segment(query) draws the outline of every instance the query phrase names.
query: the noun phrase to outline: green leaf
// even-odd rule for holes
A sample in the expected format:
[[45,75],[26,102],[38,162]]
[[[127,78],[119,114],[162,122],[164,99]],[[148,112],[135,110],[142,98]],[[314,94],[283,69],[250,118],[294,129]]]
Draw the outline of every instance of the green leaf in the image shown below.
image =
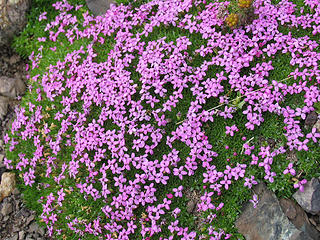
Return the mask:
[[320,114],[320,102],[318,102],[314,104],[315,111],[319,114]]
[[244,99],[242,102],[241,100],[241,102],[237,104],[237,108],[242,109],[242,108],[246,102],[245,101]]

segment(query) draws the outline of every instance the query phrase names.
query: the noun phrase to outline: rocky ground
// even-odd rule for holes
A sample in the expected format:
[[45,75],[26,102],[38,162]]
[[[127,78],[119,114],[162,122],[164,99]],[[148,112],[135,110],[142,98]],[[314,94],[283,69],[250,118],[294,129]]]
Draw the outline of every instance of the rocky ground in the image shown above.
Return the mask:
[[13,173],[7,172],[3,164],[1,163],[4,157],[4,153],[2,137],[14,117],[14,109],[19,102],[17,96],[22,95],[26,88],[25,87],[26,76],[25,67],[26,62],[22,59],[9,48],[5,47],[1,47],[0,50],[0,184],[0,240],[42,240],[49,239],[46,234],[46,229],[39,227],[35,220],[36,216],[34,212],[26,208],[22,198],[23,196],[15,187],[15,176]]
[[254,188],[254,192],[258,195],[259,202],[255,208],[249,202],[244,205],[241,213],[235,224],[239,232],[244,235],[246,239],[263,240],[275,239],[280,240],[320,240],[320,194],[320,185],[318,179],[312,179],[305,187],[304,193],[297,191],[293,197],[297,202],[290,199],[277,199],[274,193],[267,189],[265,184],[261,183]]

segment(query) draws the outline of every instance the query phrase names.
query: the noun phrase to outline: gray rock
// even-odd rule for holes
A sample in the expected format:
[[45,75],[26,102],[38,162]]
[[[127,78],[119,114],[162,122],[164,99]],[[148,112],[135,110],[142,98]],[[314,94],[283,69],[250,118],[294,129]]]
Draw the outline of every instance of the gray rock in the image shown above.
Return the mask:
[[0,183],[1,185],[1,180],[3,173],[4,173],[8,170],[4,167],[0,167]]
[[319,214],[320,214],[320,183],[318,179],[314,178],[305,185],[304,186],[304,192],[302,192],[298,190],[293,196],[293,197],[302,208],[307,212],[314,215]]
[[[17,212],[16,216],[19,218],[23,216],[24,217],[29,217],[30,215],[30,213],[24,208],[23,208]],[[34,219],[30,220],[30,223],[32,220]]]
[[319,133],[320,131],[320,120],[319,120],[314,124],[313,128],[316,128]]
[[316,112],[315,111],[311,111],[313,112],[310,112],[307,116],[305,120],[305,126],[307,127],[311,127],[317,122],[317,118],[318,116]]
[[28,232],[33,233],[37,232],[39,227],[37,223],[35,222],[33,222],[29,227]]
[[15,35],[21,31],[24,27],[26,23],[26,12],[28,9],[30,5],[31,0],[0,0],[0,46],[6,45],[10,43],[14,35]]
[[0,154],[0,163],[2,163],[5,156],[4,154]]
[[8,106],[8,98],[4,96],[0,96],[0,120],[3,120],[6,114],[7,114]]
[[112,0],[86,0],[86,3],[88,7],[92,12],[95,16],[104,15],[110,7],[111,3],[112,4],[116,5],[116,2]]
[[27,226],[35,219],[34,215],[32,215],[28,217],[25,224]]
[[9,215],[13,210],[13,207],[11,203],[4,203],[2,204],[1,213],[4,217],[5,216]]
[[19,236],[18,238],[18,233],[14,234],[14,236],[10,239],[13,240],[18,240]]
[[11,238],[8,238],[8,240],[18,240],[18,234],[14,234]]
[[190,200],[187,205],[187,212],[190,214],[194,212],[195,211],[197,202],[194,200]]
[[10,78],[5,76],[1,76],[3,77],[0,77],[0,94],[6,97],[13,98],[24,93],[26,88],[24,82],[19,78]]
[[27,235],[25,240],[36,240],[31,236],[33,235],[29,234]]
[[20,193],[20,192],[16,187],[13,192],[14,195],[19,195]]
[[306,235],[311,237],[311,239],[320,239],[320,232],[318,232],[314,226],[310,224],[311,222],[307,215],[301,207],[293,201],[288,199],[280,199],[280,205],[284,213],[294,225],[295,227],[305,233]]
[[45,229],[43,227],[39,227],[38,230],[39,235],[41,236],[45,235]]
[[19,226],[14,225],[12,229],[12,232],[19,232],[20,228]]
[[[292,200],[286,199],[280,199],[280,201],[279,202],[283,212],[291,221],[296,219],[299,210],[300,212],[300,215],[303,215],[303,217],[306,217],[306,215],[302,208],[300,207],[299,209],[296,205]],[[301,213],[300,209],[301,210],[303,211]]]
[[2,174],[1,182],[0,187],[0,202],[6,197],[10,195],[13,191],[15,188],[16,183],[15,178],[15,173],[11,172],[6,172]]
[[23,240],[25,236],[25,232],[24,231],[20,231],[19,234],[19,240]]
[[291,223],[282,211],[278,201],[275,195],[270,191],[266,187],[264,183],[260,183],[259,185],[255,186],[254,191],[258,196],[259,202],[254,209],[251,203],[247,203],[243,208],[243,210],[239,218],[237,219],[235,224],[239,232],[245,236],[246,240],[264,240],[269,239],[282,240],[286,239],[287,240],[304,240],[308,239],[304,234]]
[[15,205],[14,203],[14,205],[17,210],[20,208],[21,201],[19,200],[14,200]]
[[292,240],[316,240],[318,239],[313,239],[304,232],[298,232],[300,233],[296,233],[289,239]]
[[12,123],[13,123],[15,119],[13,118],[12,118],[8,121],[7,122],[5,125],[5,128],[9,129],[12,125]]
[[12,55],[9,60],[9,64],[11,65],[15,64],[20,61],[20,56],[18,55]]
[[310,223],[315,226],[317,225],[317,224],[313,218],[309,218]]

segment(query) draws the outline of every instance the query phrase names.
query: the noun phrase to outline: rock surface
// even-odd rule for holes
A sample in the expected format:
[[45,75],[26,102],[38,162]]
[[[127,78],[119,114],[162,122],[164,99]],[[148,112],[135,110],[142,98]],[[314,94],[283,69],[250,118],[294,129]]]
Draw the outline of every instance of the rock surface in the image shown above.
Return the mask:
[[[2,125],[0,125],[0,131],[3,132],[3,123],[9,121],[12,116],[11,112],[16,104],[15,99],[18,95],[22,95],[26,88],[25,83],[26,79],[25,64],[24,60],[20,58],[17,54],[13,53],[11,49],[6,46],[2,46],[0,49],[0,121],[2,121]],[[0,147],[3,151],[2,145]],[[8,111],[9,113],[8,117],[7,115]]]
[[[4,173],[8,170],[4,167],[6,166],[0,166],[0,183],[1,185],[1,180],[3,173]],[[1,165],[1,164],[0,163],[0,165]]]
[[6,114],[7,114],[8,106],[8,98],[3,96],[0,96],[0,120],[3,120]]
[[10,98],[14,98],[18,96],[18,95],[22,95],[25,91],[26,88],[24,82],[19,78],[10,78],[5,76],[1,76],[0,79],[0,94],[3,96]]
[[303,209],[297,204],[292,200],[288,199],[280,199],[280,205],[283,212],[294,225],[296,228],[304,232],[313,239],[320,239],[320,233],[316,228],[316,224],[312,225],[307,215]]
[[318,116],[316,112],[315,111],[311,111],[313,112],[310,112],[307,116],[305,120],[305,126],[307,127],[311,127],[317,122]]
[[26,12],[28,9],[30,5],[31,0],[0,0],[0,46],[6,45],[9,44],[14,35],[18,33],[22,30],[26,23]]
[[0,202],[6,197],[10,195],[13,191],[15,188],[16,182],[15,178],[15,174],[11,172],[6,172],[2,174],[1,182],[0,187]]
[[86,0],[86,3],[88,7],[92,12],[95,16],[97,16],[105,14],[107,10],[111,7],[111,3],[112,4],[116,5],[116,2],[112,0]]
[[0,76],[6,76],[12,78],[17,78],[15,77],[22,78],[25,82],[26,77],[25,66],[25,61],[22,59],[16,54],[7,46],[1,46],[0,51]]
[[187,211],[190,215],[192,213],[196,210],[196,206],[197,202],[194,200],[190,200],[187,205]]
[[319,133],[320,131],[320,120],[319,120],[314,124],[313,128],[316,128]]
[[24,240],[28,238],[34,240],[38,239],[41,240],[45,240],[50,239],[47,234],[43,227],[41,227],[36,223],[35,218],[35,213],[27,209],[24,205],[23,201],[19,192],[16,189],[13,194],[3,200],[0,204],[0,239],[7,240],[12,240],[10,239],[19,240]]
[[264,240],[268,239],[283,240],[309,240],[313,239],[305,233],[295,227],[289,220],[282,211],[279,202],[276,197],[272,192],[267,189],[264,183],[261,183],[254,187],[254,191],[258,196],[259,202],[254,209],[251,203],[247,203],[244,207],[242,212],[240,216],[237,220],[235,224],[239,232],[245,236],[246,240]]
[[298,191],[293,195],[293,197],[302,208],[307,212],[314,215],[319,214],[320,214],[320,183],[318,179],[314,178],[304,186],[304,192]]

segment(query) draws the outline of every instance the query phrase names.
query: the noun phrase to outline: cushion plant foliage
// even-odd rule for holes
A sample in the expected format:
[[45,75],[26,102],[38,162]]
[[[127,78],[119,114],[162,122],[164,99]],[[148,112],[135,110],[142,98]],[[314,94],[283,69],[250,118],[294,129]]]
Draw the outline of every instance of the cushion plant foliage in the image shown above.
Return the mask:
[[[319,110],[320,93],[319,46],[320,20],[320,0],[299,1],[299,6],[287,0],[275,4],[269,0],[257,0],[253,2],[255,17],[249,25],[230,28],[225,24],[230,1],[154,0],[147,2],[119,3],[118,7],[113,7],[103,16],[93,17],[84,5],[73,5],[73,1],[61,1],[38,11],[45,10],[13,44],[20,54],[28,54],[30,60],[28,90],[21,102],[10,130],[5,136],[7,156],[3,162],[19,175],[19,185],[28,206],[37,211],[41,223],[46,226],[50,235],[58,239],[231,239],[242,238],[233,225],[242,203],[252,198],[253,207],[259,203],[252,186],[263,180],[279,195],[290,197],[297,187],[302,191],[306,180],[319,175],[319,132],[313,127],[304,127],[304,121],[310,112]],[[195,211],[188,209],[192,196],[196,199]],[[32,26],[39,30],[30,34]],[[288,158],[289,153],[296,158]]]

